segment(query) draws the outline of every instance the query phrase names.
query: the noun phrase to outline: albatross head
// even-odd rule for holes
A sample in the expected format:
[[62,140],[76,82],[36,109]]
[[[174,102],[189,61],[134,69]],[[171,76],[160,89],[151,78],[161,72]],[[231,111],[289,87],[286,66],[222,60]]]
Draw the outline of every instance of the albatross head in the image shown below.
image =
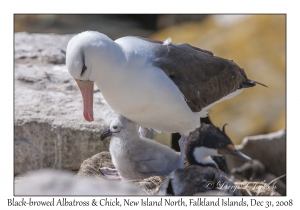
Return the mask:
[[119,116],[112,121],[109,128],[105,129],[101,134],[100,137],[101,141],[110,136],[122,137],[122,139],[128,140],[133,139],[137,139],[135,138],[130,138],[133,137],[137,137],[139,136],[138,132],[138,128],[137,125],[128,119],[122,116]]
[[110,68],[109,64],[110,64],[109,60],[114,43],[110,38],[105,35],[98,32],[91,31],[87,31],[79,34],[73,37],[69,42],[67,47],[66,56],[66,65],[68,70],[70,74],[76,81],[78,85],[82,95],[83,99],[83,114],[85,119],[90,122],[94,120],[93,117],[93,100],[94,82],[102,79],[105,74],[105,70]]

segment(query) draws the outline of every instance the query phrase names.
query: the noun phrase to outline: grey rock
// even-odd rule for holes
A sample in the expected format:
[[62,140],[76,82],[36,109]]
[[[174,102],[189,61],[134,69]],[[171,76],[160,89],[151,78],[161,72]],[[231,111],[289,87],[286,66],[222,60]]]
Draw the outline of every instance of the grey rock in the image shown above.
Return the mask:
[[108,151],[109,141],[101,142],[99,136],[103,129],[109,126],[110,120],[116,116],[114,112],[107,104],[100,91],[95,91],[94,96],[94,117],[95,121],[91,123],[84,120],[82,113],[82,97],[75,81],[69,74],[64,63],[65,61],[65,53],[67,44],[73,35],[37,34],[15,33],[15,60],[14,83],[14,132],[15,140],[14,145],[15,151],[14,160],[15,166],[14,171],[15,175],[31,170],[45,168],[51,168],[71,170],[78,170],[82,161],[102,151]]
[[15,33],[15,61],[18,60],[32,59],[33,61],[38,60],[42,61],[46,63],[65,64],[65,59],[66,49],[68,42],[74,35],[68,35],[46,34],[31,34],[24,32],[19,33]]
[[126,183],[117,181],[98,180],[90,177],[80,178],[75,178],[72,173],[68,172],[46,169],[48,170],[42,170],[34,171],[30,172],[21,178],[15,181],[15,195],[27,195],[31,196],[42,195],[49,195],[53,196],[58,195],[124,195],[145,195],[145,193],[138,187],[130,183]]
[[[273,174],[277,177],[286,174],[286,130],[284,129],[277,132],[268,134],[262,135],[253,136],[244,138],[241,145],[236,146],[236,148],[245,154],[253,159],[259,160],[264,166],[269,173]],[[227,156],[227,163],[230,170],[233,168],[240,167],[244,162],[235,157]],[[286,181],[285,176],[281,181]]]

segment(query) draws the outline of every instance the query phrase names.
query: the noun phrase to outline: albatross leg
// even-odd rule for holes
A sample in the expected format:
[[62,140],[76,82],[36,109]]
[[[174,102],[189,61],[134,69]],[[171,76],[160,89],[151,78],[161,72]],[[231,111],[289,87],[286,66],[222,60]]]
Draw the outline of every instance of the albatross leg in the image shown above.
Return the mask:
[[183,168],[184,166],[185,152],[184,148],[185,144],[186,141],[188,136],[187,136],[183,134],[181,134],[181,138],[179,139],[180,155],[180,159],[179,168]]
[[118,172],[117,169],[113,169],[106,167],[102,167],[104,168],[100,168],[100,170],[103,174],[105,176],[109,179],[121,179],[121,177]]

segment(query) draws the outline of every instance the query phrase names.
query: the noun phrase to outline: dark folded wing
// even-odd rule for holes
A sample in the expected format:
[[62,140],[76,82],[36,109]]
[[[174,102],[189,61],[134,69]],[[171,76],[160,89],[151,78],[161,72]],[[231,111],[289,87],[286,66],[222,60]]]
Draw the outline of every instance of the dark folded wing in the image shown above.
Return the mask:
[[153,47],[154,55],[152,59],[153,65],[163,70],[178,87],[183,94],[188,104],[192,111],[197,112],[201,111],[205,107],[224,97],[238,89],[254,86],[257,83],[248,79],[243,69],[238,66],[237,64],[230,60],[214,56],[212,52],[200,49],[201,48],[194,47],[188,44],[163,44],[163,42],[151,40],[144,38],[136,37],[150,42]]

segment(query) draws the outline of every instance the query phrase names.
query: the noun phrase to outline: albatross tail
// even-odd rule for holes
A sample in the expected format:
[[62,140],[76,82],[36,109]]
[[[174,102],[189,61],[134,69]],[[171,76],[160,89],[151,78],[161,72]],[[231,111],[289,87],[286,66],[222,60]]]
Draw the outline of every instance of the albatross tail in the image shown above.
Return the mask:
[[257,84],[261,85],[265,87],[269,87],[259,82],[254,81],[252,80],[248,80],[248,81],[243,83],[240,88],[247,88],[255,86]]

